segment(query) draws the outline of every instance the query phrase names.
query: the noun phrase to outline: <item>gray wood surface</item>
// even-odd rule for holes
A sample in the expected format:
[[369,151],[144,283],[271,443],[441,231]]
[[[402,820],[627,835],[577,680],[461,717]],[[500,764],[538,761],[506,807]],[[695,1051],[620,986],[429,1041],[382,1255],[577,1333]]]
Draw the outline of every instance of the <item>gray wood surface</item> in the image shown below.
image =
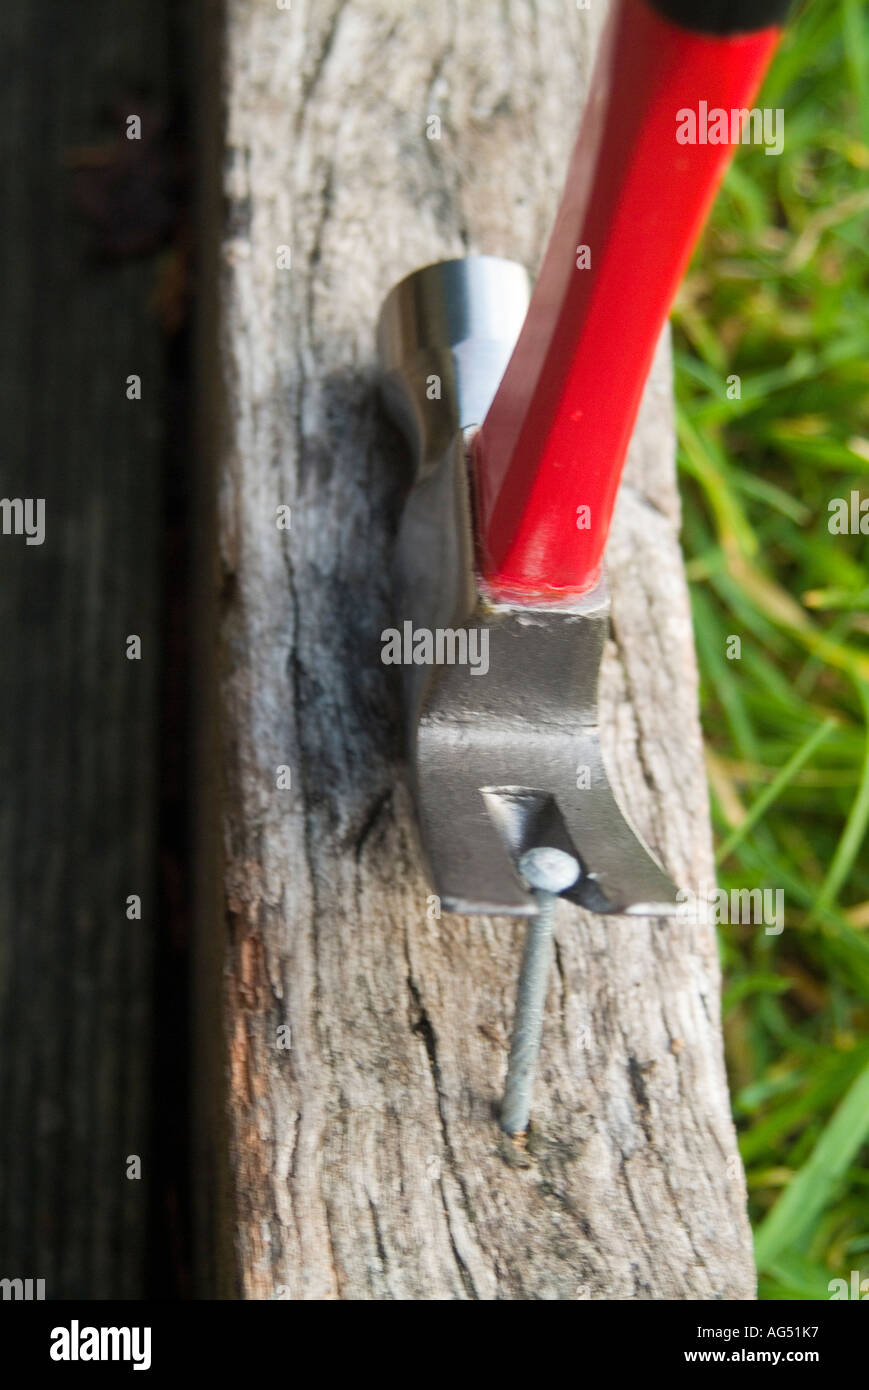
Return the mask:
[[[562,906],[535,1110],[537,1134],[524,1155],[501,1138],[494,1116],[503,1080],[523,927],[511,919],[431,919],[398,765],[397,689],[379,659],[379,633],[390,623],[389,560],[407,460],[375,402],[374,326],[381,298],[396,279],[425,262],[473,250],[512,256],[536,269],[560,192],[602,13],[551,0],[433,6],[387,0],[274,6],[254,0],[228,0],[222,25],[223,120],[213,108],[209,213],[222,209],[206,274],[220,346],[203,360],[204,436],[212,448],[213,549],[202,551],[203,603],[218,625],[217,659],[203,679],[216,695],[202,738],[201,855],[201,1240],[210,1288],[250,1298],[752,1298],[754,1285],[744,1194],[722,1063],[717,955],[712,929],[682,923],[597,919]],[[679,545],[668,349],[663,343],[635,435],[609,552],[614,624],[603,675],[603,723],[613,779],[633,819],[678,882],[695,887],[713,872],[691,630]],[[276,507],[293,506],[292,531],[276,528]],[[279,245],[292,246],[292,270],[275,267]],[[292,768],[292,790],[276,789],[278,766]],[[442,139],[426,139],[427,117],[441,116]],[[280,1026],[292,1028],[291,1050],[276,1046]]]

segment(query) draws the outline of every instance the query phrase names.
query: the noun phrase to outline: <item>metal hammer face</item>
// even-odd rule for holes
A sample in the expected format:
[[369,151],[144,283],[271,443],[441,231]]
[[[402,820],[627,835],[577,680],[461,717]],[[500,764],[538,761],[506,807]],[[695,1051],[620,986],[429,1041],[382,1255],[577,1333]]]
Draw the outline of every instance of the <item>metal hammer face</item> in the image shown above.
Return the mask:
[[672,914],[677,891],[618,808],[603,765],[598,728],[597,683],[610,608],[605,581],[565,603],[507,603],[494,600],[479,576],[467,453],[473,430],[483,421],[506,367],[528,307],[529,283],[523,267],[495,257],[473,257],[425,267],[398,284],[384,303],[378,333],[387,403],[416,450],[416,474],[401,521],[396,558],[396,627],[384,636],[384,657],[403,666],[407,754],[423,846],[434,888],[447,911],[533,915],[538,905],[517,866],[528,850],[549,847],[569,852],[580,865],[579,878],[562,895],[595,913]]

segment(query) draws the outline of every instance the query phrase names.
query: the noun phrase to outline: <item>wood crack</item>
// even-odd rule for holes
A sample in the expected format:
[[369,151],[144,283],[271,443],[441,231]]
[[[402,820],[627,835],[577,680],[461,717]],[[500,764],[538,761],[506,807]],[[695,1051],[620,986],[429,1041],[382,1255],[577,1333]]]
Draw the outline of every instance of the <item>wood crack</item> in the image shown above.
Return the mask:
[[[445,1154],[460,1193],[469,1221],[473,1224],[467,1195],[460,1169],[457,1163],[450,1138],[444,1105],[440,1071],[437,1055],[437,1043],[434,1029],[421,997],[420,992],[410,972],[407,977],[407,984],[413,1008],[417,1016],[410,1030],[420,1036],[423,1042],[431,1073]],[[448,1201],[440,1177],[439,1184],[451,1247],[458,1272],[468,1297],[475,1300],[479,1297],[471,1273],[457,1247]]]

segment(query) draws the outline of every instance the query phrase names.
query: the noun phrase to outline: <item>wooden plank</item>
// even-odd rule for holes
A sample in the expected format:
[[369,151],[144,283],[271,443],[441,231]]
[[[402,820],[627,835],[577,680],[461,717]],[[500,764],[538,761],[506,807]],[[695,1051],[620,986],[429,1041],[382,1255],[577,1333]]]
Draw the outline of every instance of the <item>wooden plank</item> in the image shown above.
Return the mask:
[[[172,210],[153,177],[159,142],[142,164],[138,146],[124,139],[125,112],[166,113],[169,100],[168,6],[128,0],[121,19],[107,0],[79,8],[11,0],[0,16],[7,75],[0,94],[5,230],[1,253],[5,331],[0,348],[0,407],[3,423],[2,496],[45,499],[45,536],[40,546],[8,533],[0,536],[0,586],[2,807],[0,825],[0,1276],[44,1279],[46,1298],[143,1296],[154,1168],[150,1096],[152,964],[156,903],[157,736],[163,435],[158,421],[166,399],[164,334],[152,308],[158,251],[171,235]],[[131,893],[142,897],[143,918],[129,921],[125,910]],[[132,372],[142,379],[142,400],[128,400],[126,378]],[[142,660],[127,660],[127,635],[142,639]],[[142,1180],[128,1179],[127,1155],[142,1158]]]
[[[718,957],[710,928],[595,918],[562,906],[535,1111],[539,1132],[530,1154],[517,1157],[495,1124],[521,948],[521,923],[504,919],[427,919],[426,893],[398,768],[397,690],[379,660],[380,633],[390,622],[389,560],[408,460],[375,404],[374,324],[382,296],[401,274],[440,257],[481,250],[537,265],[560,191],[601,16],[550,0],[503,5],[295,4],[289,12],[247,0],[228,0],[222,30],[225,115],[212,199],[224,198],[211,290],[220,312],[219,350],[205,372],[216,461],[217,743],[201,755],[219,775],[222,855],[205,805],[201,882],[211,904],[201,922],[204,1030],[220,1015],[225,1049],[228,1168],[220,1174],[220,1101],[212,1109],[210,1194],[224,1206],[220,1290],[258,1298],[752,1298],[754,1285],[745,1200],[721,1057]],[[692,887],[712,876],[712,861],[689,610],[679,548],[668,352],[663,343],[634,440],[609,552],[614,624],[603,675],[605,738],[615,783],[631,816],[677,880]],[[276,528],[278,506],[293,507],[291,532]],[[292,270],[276,268],[279,246],[292,246]],[[292,768],[292,790],[276,789],[279,766]],[[426,139],[428,116],[441,117],[441,140]],[[292,1050],[277,1047],[283,1025],[292,1028]],[[210,1052],[211,1084],[221,1058]]]

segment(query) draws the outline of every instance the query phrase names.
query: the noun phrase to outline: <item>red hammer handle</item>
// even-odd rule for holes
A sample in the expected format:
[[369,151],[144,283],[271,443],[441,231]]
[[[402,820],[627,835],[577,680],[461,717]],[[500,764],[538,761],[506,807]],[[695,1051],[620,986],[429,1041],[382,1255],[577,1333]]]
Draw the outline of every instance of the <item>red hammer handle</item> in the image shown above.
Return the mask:
[[[493,598],[522,605],[565,599],[589,590],[598,578],[622,467],[655,347],[678,284],[732,152],[732,143],[713,143],[723,129],[709,125],[709,113],[749,108],[780,36],[781,3],[688,3],[682,0],[615,0],[601,43],[588,104],[572,158],[566,188],[523,328],[504,376],[475,441],[473,463],[481,576]],[[692,128],[685,112],[694,112],[694,143],[684,142]]]

